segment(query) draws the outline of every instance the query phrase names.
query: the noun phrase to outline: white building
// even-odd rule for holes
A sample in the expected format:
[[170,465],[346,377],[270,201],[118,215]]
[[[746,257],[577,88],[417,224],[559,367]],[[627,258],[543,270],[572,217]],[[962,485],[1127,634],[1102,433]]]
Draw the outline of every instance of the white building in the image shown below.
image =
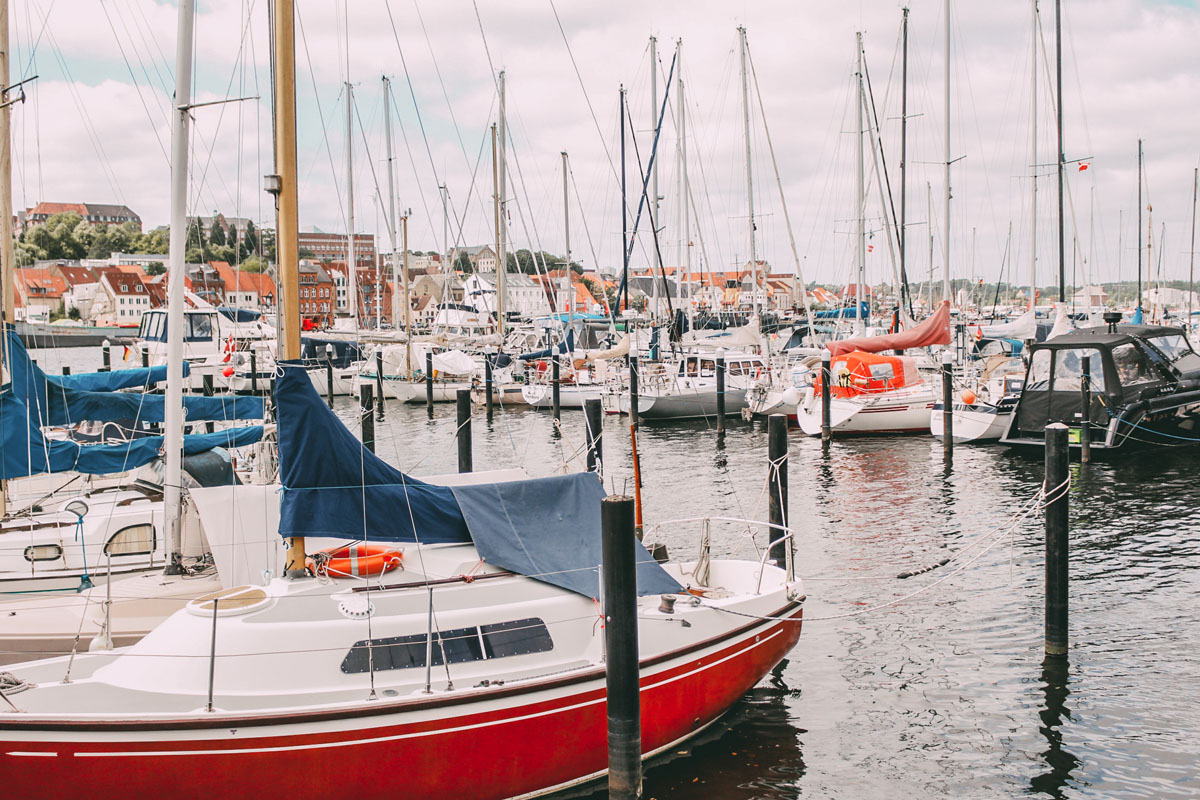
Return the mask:
[[[506,314],[515,313],[525,317],[534,317],[547,315],[551,312],[550,303],[541,284],[523,273],[506,273],[507,295],[505,307]],[[464,303],[470,304],[481,310],[494,315],[497,311],[496,274],[473,273],[464,279]]]

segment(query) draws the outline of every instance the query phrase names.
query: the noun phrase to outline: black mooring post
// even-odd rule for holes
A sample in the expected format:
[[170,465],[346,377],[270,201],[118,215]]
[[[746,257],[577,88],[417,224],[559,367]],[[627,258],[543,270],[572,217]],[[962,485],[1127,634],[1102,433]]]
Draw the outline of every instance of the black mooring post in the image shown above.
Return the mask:
[[552,410],[554,421],[559,422],[561,418],[561,406],[560,387],[561,383],[560,364],[560,360],[557,354],[552,356]]
[[716,429],[718,436],[723,436],[725,432],[725,414],[726,410],[725,383],[725,350],[718,350],[716,354],[715,365],[716,389]]
[[831,401],[831,351],[824,349],[821,354],[821,412],[822,416],[821,431],[821,438],[824,443],[828,443],[831,438],[831,413],[830,409]]
[[[789,525],[788,504],[788,458],[787,417],[782,414],[771,414],[768,419],[768,448],[769,468],[768,479],[769,501],[769,541],[774,541],[784,536],[788,532],[784,529]],[[791,555],[794,551],[794,540],[779,541],[771,547],[771,557],[779,565],[787,569],[791,578]]]
[[637,356],[631,356],[629,359],[629,381],[630,403],[630,424],[636,427],[639,423],[638,409],[640,392],[639,387],[639,361]]
[[376,445],[373,406],[373,386],[369,382],[359,385],[360,413],[360,419],[362,442],[365,448],[374,454]]
[[432,352],[426,352],[425,357],[425,374],[426,402],[428,415],[432,418],[434,407],[434,386],[433,379]]
[[473,472],[471,420],[471,391],[467,389],[459,389],[456,393],[457,424],[458,468],[458,473],[468,473]]
[[[203,396],[210,397],[214,396],[215,392],[214,377],[212,373],[202,374],[202,392]],[[207,432],[212,433],[215,429],[215,423],[212,421],[207,421],[206,426]]]
[[256,351],[252,348],[249,355],[250,360],[251,382],[251,395],[258,396],[258,381],[257,356]]
[[383,374],[383,357],[382,346],[377,346],[375,351],[376,373],[376,384],[375,388],[376,396],[376,413],[379,421],[384,421],[384,397]]
[[485,365],[485,406],[487,418],[489,422],[492,420],[494,410],[493,403],[493,390],[494,386],[493,375],[493,362],[491,353],[485,353],[484,357]]
[[333,409],[334,403],[334,368],[331,356],[327,356],[325,365],[326,369],[327,391],[327,401],[329,408]]
[[65,366],[65,364],[62,368],[62,375],[67,376],[71,375],[71,370],[70,366]]
[[1045,520],[1046,547],[1045,582],[1045,652],[1047,656],[1065,656],[1068,651],[1068,620],[1069,612],[1068,597],[1069,577],[1068,520],[1069,458],[1068,427],[1060,423],[1053,423],[1045,427],[1045,470],[1044,489],[1046,497]]
[[1091,394],[1090,383],[1091,379],[1090,366],[1090,358],[1085,354],[1082,363],[1081,385],[1082,417],[1080,434],[1081,456],[1081,463],[1090,463],[1092,435],[1090,420]]
[[102,343],[102,363],[101,372],[107,372],[111,371],[111,342],[105,338]]
[[634,498],[615,494],[601,501],[602,523],[604,630],[605,635],[608,751],[608,787],[610,800],[637,800],[641,795],[641,749],[637,593],[635,560]]
[[141,353],[141,359],[143,368],[147,368],[150,366],[149,361],[149,353],[147,349],[143,346]]
[[953,454],[953,357],[950,349],[945,349],[942,354],[942,390],[943,412],[943,451],[946,459],[951,459]]
[[585,416],[587,451],[587,458],[586,463],[588,472],[602,473],[603,460],[602,455],[602,437],[601,433],[602,413],[601,401],[597,399],[587,399],[585,403]]

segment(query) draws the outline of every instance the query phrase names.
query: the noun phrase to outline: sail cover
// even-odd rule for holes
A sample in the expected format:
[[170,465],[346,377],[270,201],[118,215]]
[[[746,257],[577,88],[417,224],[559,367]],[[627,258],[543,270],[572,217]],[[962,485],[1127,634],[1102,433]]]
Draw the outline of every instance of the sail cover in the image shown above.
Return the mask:
[[1035,340],[1037,332],[1037,323],[1035,311],[1029,310],[1016,319],[1006,323],[984,326],[977,326],[973,331],[977,339],[1009,339],[1021,341]]
[[827,343],[826,346],[834,357],[857,350],[870,353],[876,353],[888,350],[902,350],[910,348],[949,344],[951,340],[950,321],[950,301],[943,301],[937,311],[918,325],[910,330],[894,334],[847,339]]
[[[154,367],[115,370],[107,372],[85,373],[55,377],[56,382],[65,387],[85,391],[108,392],[134,388],[147,388],[152,384],[166,381],[167,365],[159,365]],[[190,365],[186,361],[183,365],[183,373],[186,378],[190,373]]]
[[[14,330],[8,330],[9,369],[13,391],[33,414],[39,426],[71,425],[83,421],[110,421],[137,420],[147,422],[165,422],[165,397],[161,395],[92,391],[72,387],[59,376],[48,376],[30,357]],[[189,422],[204,421],[254,420],[264,418],[264,400],[256,397],[211,397],[185,396],[183,400],[186,418]]]
[[[588,473],[512,482],[451,487],[433,485],[411,477],[369,452],[328,408],[301,367],[296,362],[281,362],[282,373],[276,383],[281,494],[279,532],[282,537],[325,537],[357,540],[432,543],[473,543],[486,562],[591,597],[596,597],[600,546],[600,501],[605,493],[594,475]],[[679,591],[680,586],[637,544],[639,595]]]

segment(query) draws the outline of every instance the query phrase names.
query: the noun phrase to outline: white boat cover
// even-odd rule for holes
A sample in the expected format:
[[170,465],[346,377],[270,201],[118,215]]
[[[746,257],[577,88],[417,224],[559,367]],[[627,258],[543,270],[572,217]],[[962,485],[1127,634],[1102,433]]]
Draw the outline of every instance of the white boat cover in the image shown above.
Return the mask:
[[1074,329],[1073,321],[1067,316],[1067,308],[1065,304],[1059,304],[1057,310],[1055,322],[1047,338],[1050,339],[1069,332]]
[[622,358],[630,352],[630,339],[627,333],[614,347],[607,350],[589,351],[586,357],[586,361],[590,363],[600,360]]
[[1010,339],[1026,341],[1035,339],[1037,327],[1035,311],[1029,310],[1016,319],[1006,323],[995,325],[979,326],[974,330],[977,339]]
[[474,359],[466,353],[460,350],[452,350],[432,355],[432,362],[434,369],[441,373],[453,375],[470,376],[475,370],[477,365]]

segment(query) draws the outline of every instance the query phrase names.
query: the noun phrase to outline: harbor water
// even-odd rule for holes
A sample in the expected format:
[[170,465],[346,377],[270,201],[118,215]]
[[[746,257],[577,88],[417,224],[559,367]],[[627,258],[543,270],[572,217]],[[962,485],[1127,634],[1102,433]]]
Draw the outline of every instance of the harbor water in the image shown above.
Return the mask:
[[[805,625],[799,643],[786,660],[710,730],[647,765],[645,798],[1110,797],[1182,798],[1200,796],[1200,636],[1195,601],[1200,588],[1200,484],[1195,478],[1198,451],[1184,447],[1071,468],[1071,654],[1066,664],[1042,660],[1044,537],[1039,513],[1013,524],[1011,520],[1042,484],[1042,463],[995,447],[958,447],[947,469],[939,442],[922,436],[835,440],[828,449],[794,430],[790,434],[789,494],[798,572],[806,579]],[[699,545],[699,522],[656,528],[664,520],[705,516],[766,519],[767,427],[732,419],[722,442],[711,423],[642,424],[638,436],[647,540],[666,542],[673,558],[692,559]],[[474,469],[522,468],[536,477],[583,468],[584,415],[564,409],[560,434],[548,412],[499,408],[490,423],[477,407],[473,421]],[[388,402],[375,431],[379,456],[417,476],[456,471],[454,407],[440,403],[431,420],[424,407]],[[609,492],[633,492],[628,418],[609,416],[604,422],[604,481]],[[33,352],[46,371],[96,369],[99,349]],[[736,524],[713,524],[714,551],[755,557],[754,548]],[[358,429],[358,401],[343,397],[334,406],[353,431]],[[906,579],[896,577],[953,558],[948,564]],[[607,794],[597,787],[581,794],[598,800]]]

